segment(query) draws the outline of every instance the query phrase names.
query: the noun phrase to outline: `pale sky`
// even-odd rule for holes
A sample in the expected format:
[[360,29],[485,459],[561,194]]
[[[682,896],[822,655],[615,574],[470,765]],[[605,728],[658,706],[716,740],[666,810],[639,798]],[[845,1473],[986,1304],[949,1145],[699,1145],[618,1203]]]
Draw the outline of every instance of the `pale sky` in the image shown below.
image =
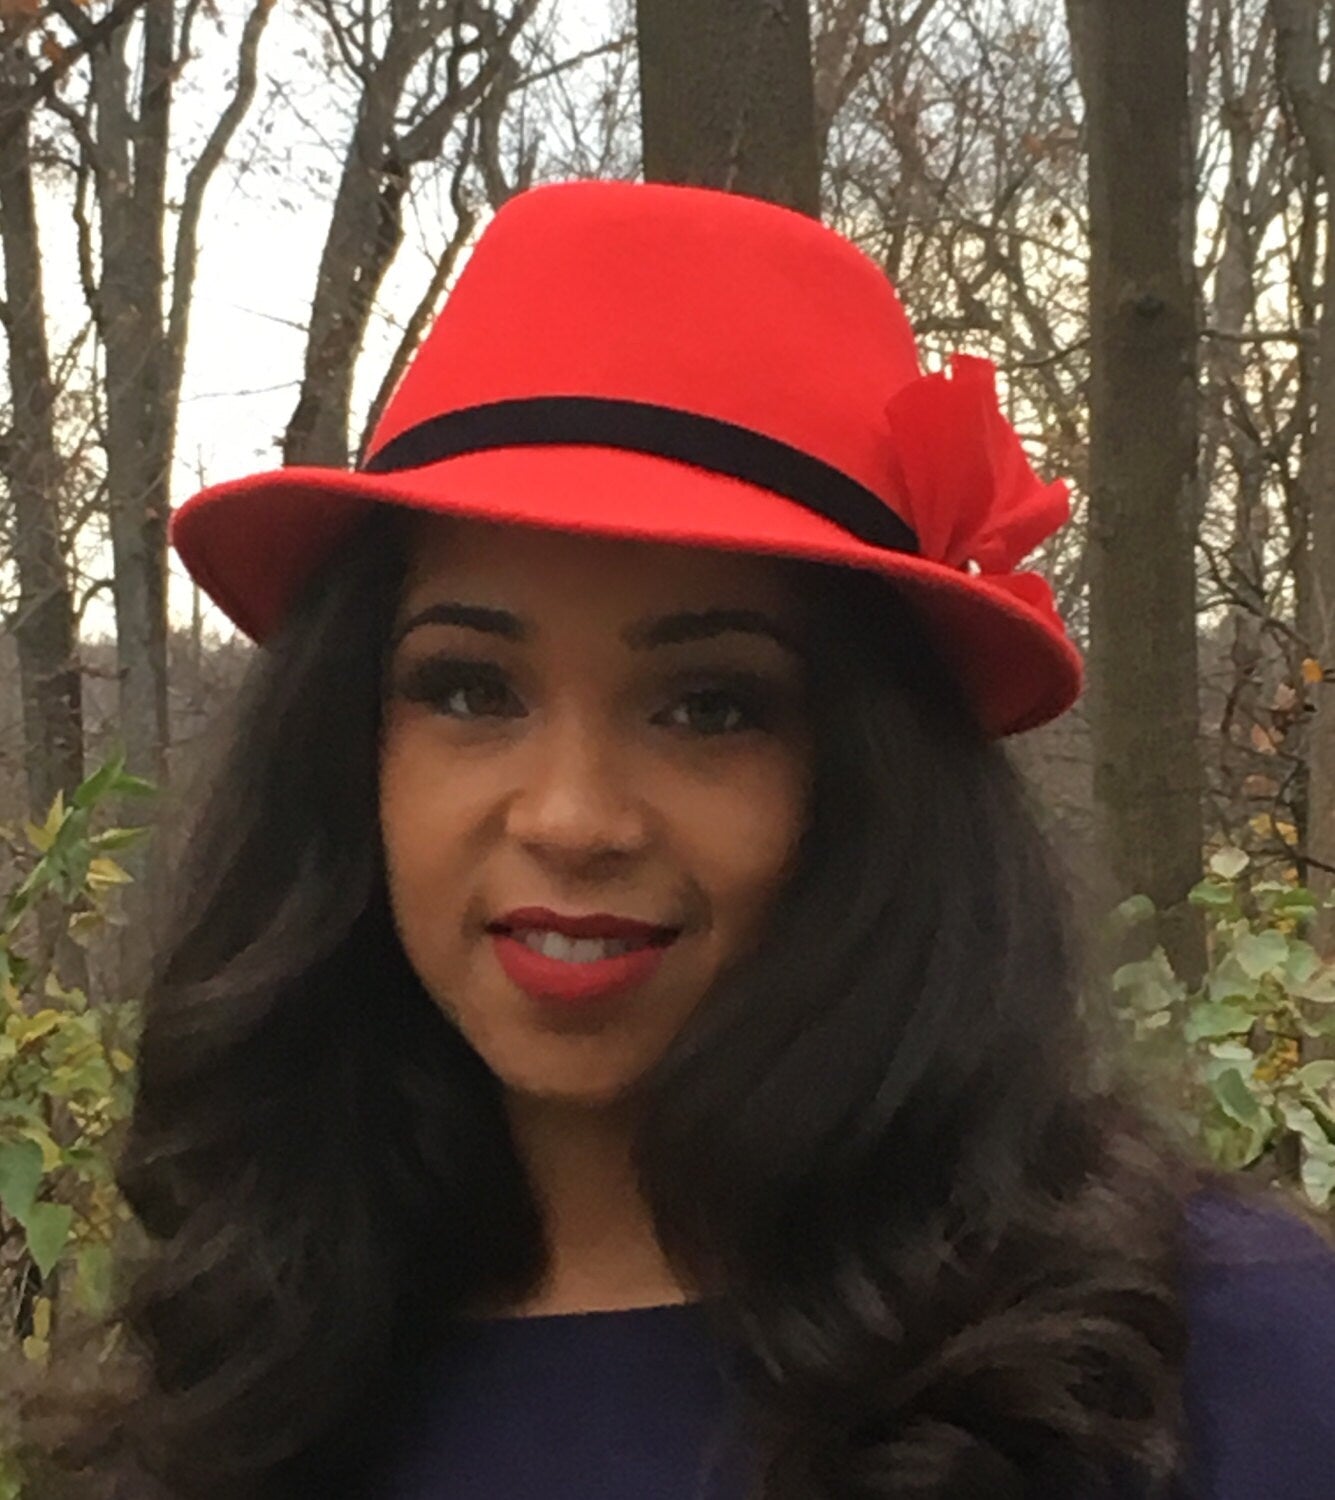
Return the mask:
[[[295,405],[304,349],[304,329],[349,121],[338,87],[315,88],[311,64],[297,55],[310,34],[285,7],[277,7],[259,52],[261,78],[281,79],[292,91],[304,123],[287,110],[263,108],[262,92],[233,142],[231,157],[218,169],[205,200],[173,484],[177,506],[201,485],[278,465],[278,442]],[[411,199],[404,246],[385,281],[358,369],[353,436],[398,340],[390,319],[407,318],[431,272],[431,255],[443,246],[451,228],[447,194],[429,189]],[[219,0],[226,31],[197,32],[198,58],[187,72],[175,119],[184,140],[216,118],[216,96],[232,75],[240,0]],[[52,192],[42,204],[48,309],[59,334],[69,335],[87,316],[77,285],[68,203]],[[576,53],[610,34],[608,0],[560,0],[561,56]],[[176,618],[188,619],[193,599],[189,581],[173,553],[171,607]],[[85,616],[88,634],[113,633],[110,603],[98,598]],[[227,635],[231,625],[206,599],[205,625]]]

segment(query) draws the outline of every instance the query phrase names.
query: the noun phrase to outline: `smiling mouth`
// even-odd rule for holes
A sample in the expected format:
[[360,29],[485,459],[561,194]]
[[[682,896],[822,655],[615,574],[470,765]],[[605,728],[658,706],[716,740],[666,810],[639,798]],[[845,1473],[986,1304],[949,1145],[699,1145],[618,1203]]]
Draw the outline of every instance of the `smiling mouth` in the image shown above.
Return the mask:
[[[492,925],[488,928],[499,965],[514,986],[545,1007],[596,1005],[600,1012],[604,1002],[622,1001],[653,979],[681,929],[662,929],[639,923],[588,918],[570,918],[570,925],[614,927],[613,932],[573,934],[531,922],[514,921]],[[640,931],[615,931],[615,925]]]
[[571,965],[596,964],[668,947],[681,933],[681,926],[610,911],[573,912],[535,904],[513,906],[487,925],[487,931],[494,937],[509,939],[511,944],[548,961]]
[[549,959],[578,964],[595,963],[652,948],[665,948],[677,938],[679,932],[669,929],[645,936],[607,937],[573,937],[555,930],[540,928],[511,928],[503,924],[492,924],[488,930],[495,934],[511,937],[531,951]]
[[529,930],[514,934],[524,946],[548,958],[577,963],[589,963],[620,956],[656,945],[650,941],[634,939],[571,938],[553,931]]

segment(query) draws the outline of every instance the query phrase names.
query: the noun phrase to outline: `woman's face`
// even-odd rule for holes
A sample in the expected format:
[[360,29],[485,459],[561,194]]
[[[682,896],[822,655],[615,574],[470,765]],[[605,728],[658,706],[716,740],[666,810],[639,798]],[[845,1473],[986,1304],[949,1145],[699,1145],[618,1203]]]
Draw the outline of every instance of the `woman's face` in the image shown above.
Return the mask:
[[[379,808],[392,907],[401,942],[423,985],[510,1092],[587,1103],[610,1103],[655,1061],[719,974],[752,947],[792,861],[805,820],[811,759],[800,612],[786,568],[767,559],[422,516],[417,528],[387,667]],[[650,925],[612,939],[549,934],[569,919],[602,916]]]

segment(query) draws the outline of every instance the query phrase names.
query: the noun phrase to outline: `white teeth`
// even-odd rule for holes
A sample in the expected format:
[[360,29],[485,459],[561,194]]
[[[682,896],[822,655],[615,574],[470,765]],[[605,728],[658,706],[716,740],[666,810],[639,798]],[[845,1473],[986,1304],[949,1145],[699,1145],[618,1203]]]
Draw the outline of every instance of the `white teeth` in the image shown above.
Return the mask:
[[573,939],[555,931],[533,929],[516,934],[524,945],[548,958],[577,963],[589,963],[625,954],[637,946],[626,940],[608,939]]

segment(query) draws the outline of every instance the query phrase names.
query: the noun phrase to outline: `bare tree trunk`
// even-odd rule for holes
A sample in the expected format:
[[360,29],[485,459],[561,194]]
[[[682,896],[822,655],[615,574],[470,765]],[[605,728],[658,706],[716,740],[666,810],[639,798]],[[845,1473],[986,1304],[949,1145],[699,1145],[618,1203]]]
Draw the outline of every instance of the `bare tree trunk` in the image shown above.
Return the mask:
[[[1324,256],[1317,344],[1314,361],[1314,422],[1304,459],[1302,476],[1310,521],[1306,608],[1304,612],[1311,652],[1328,672],[1335,663],[1335,79],[1330,78],[1330,44],[1321,24],[1322,5],[1316,0],[1271,0],[1276,32],[1277,73],[1286,101],[1307,150],[1309,170],[1325,186]],[[1323,895],[1335,888],[1335,702],[1329,682],[1316,688],[1315,713],[1309,725],[1307,852],[1310,882]],[[1327,912],[1318,926],[1317,939],[1327,951],[1335,942],[1335,922]]]
[[107,457],[120,693],[120,729],[130,770],[160,783],[165,780],[167,731],[166,702],[166,482],[160,436],[162,422],[163,224],[161,197],[167,118],[163,96],[171,56],[161,56],[164,23],[170,44],[173,4],[146,7],[141,119],[131,109],[126,29],[119,32],[95,62],[97,182],[101,237],[101,263],[96,312],[106,360]]
[[[471,4],[407,0],[391,8],[391,25],[379,56],[363,45],[361,31],[338,21],[331,6],[323,13],[336,49],[345,56],[359,55],[356,75],[361,85],[355,126],[343,164],[312,302],[302,382],[297,405],[283,438],[284,463],[343,467],[349,460],[350,406],[355,369],[376,294],[403,240],[403,207],[415,165],[436,160],[453,125],[495,90],[505,91],[515,79],[511,53],[520,32],[537,8],[538,0],[516,0],[504,20]],[[435,59],[428,74],[443,89],[437,97],[404,98],[426,57]],[[362,0],[367,33],[371,33],[372,0]],[[476,53],[473,74],[464,81],[463,66]]]
[[[165,786],[168,772],[167,655],[167,529],[170,507],[170,473],[195,271],[198,223],[204,192],[255,92],[257,47],[275,0],[253,0],[242,31],[235,77],[227,104],[187,174],[177,217],[172,276],[167,276],[167,180],[173,88],[191,53],[190,32],[198,7],[157,0],[143,7],[134,69],[128,61],[133,27],[127,24],[91,51],[91,120],[58,103],[57,111],[70,123],[85,169],[95,182],[100,235],[96,253],[90,224],[77,220],[84,288],[96,321],[105,359],[107,469],[119,680],[119,727],[130,770]],[[138,882],[127,892],[124,964],[129,972],[141,969],[163,909],[165,866],[154,843],[125,860]],[[76,31],[89,25],[75,8],[69,21]]]
[[392,138],[396,106],[414,57],[410,50],[402,46],[368,77],[335,200],[319,269],[306,346],[305,368],[298,403],[284,436],[284,462],[344,466],[348,459],[348,421],[355,364],[375,295],[403,237],[402,202],[409,182],[403,166],[391,160],[386,147]]
[[1202,830],[1194,552],[1197,514],[1196,302],[1192,251],[1195,219],[1188,97],[1188,8],[1186,0],[1066,0],[1074,48],[1087,108],[1091,237],[1090,542],[1091,701],[1096,787],[1111,872],[1122,890],[1147,894],[1161,911],[1160,939],[1182,973],[1195,978],[1205,966],[1202,928],[1185,899],[1201,874]]
[[[1291,578],[1294,639],[1287,641],[1291,680],[1296,689],[1295,722],[1287,737],[1293,746],[1296,763],[1289,798],[1298,846],[1295,862],[1300,881],[1310,886],[1316,872],[1308,858],[1310,850],[1310,746],[1313,717],[1323,685],[1306,682],[1302,667],[1320,633],[1312,548],[1312,457],[1318,375],[1315,343],[1304,339],[1297,342],[1291,374],[1292,389],[1278,471],[1288,544],[1287,568]],[[1320,184],[1304,152],[1293,170],[1294,184],[1290,197],[1291,211],[1284,216],[1294,321],[1304,330],[1317,328],[1320,314],[1322,269]]]
[[[409,318],[368,410],[358,445],[358,459],[367,452],[371,438],[391,395],[416,351],[443,296],[444,289],[475,229],[478,215],[463,193],[463,178],[469,163],[471,152],[462,153],[452,175],[450,194],[455,215],[455,228],[437,261],[430,280]],[[504,188],[498,162],[495,171],[498,187]]]
[[637,0],[644,174],[649,180],[710,186],[763,198],[820,217],[819,147],[814,93],[810,14],[807,0],[735,0],[723,6],[715,0]]
[[120,715],[130,768],[161,782],[166,774],[166,597],[169,482],[195,268],[198,223],[204,192],[255,92],[257,48],[274,0],[255,0],[242,32],[236,79],[227,105],[188,174],[179,209],[172,275],[168,280],[165,236],[168,208],[166,184],[172,88],[189,51],[189,6],[177,36],[178,7],[166,0],[143,9],[142,50],[137,88],[126,59],[131,27],[124,27],[92,55],[94,131],[73,122],[96,184],[101,240],[94,284],[87,287],[106,356],[107,452],[121,694]]
[[[1221,806],[1249,811],[1259,807],[1272,814],[1283,791],[1274,761],[1257,757],[1274,749],[1261,692],[1266,653],[1267,586],[1265,552],[1271,529],[1271,514],[1265,491],[1268,463],[1249,405],[1249,353],[1242,337],[1257,315],[1256,272],[1260,240],[1271,221],[1270,205],[1278,202],[1278,181],[1286,163],[1274,146],[1258,152],[1258,133],[1267,114],[1259,107],[1262,95],[1269,96],[1269,34],[1262,27],[1250,57],[1237,57],[1232,44],[1233,10],[1230,0],[1220,0],[1218,60],[1222,120],[1228,143],[1228,174],[1220,200],[1222,240],[1209,319],[1212,332],[1204,363],[1209,409],[1203,419],[1202,472],[1206,485],[1233,495],[1232,537],[1218,570],[1231,602],[1229,623],[1232,676],[1221,717],[1218,768]],[[1193,87],[1201,110],[1208,94],[1205,77]],[[1208,71],[1209,58],[1197,58],[1197,75]]]
[[35,818],[43,816],[59,789],[71,793],[83,776],[82,702],[75,607],[62,548],[58,502],[62,476],[55,436],[55,397],[45,317],[41,255],[34,204],[29,117],[15,97],[28,80],[17,41],[3,61],[0,92],[0,227],[5,277],[3,318],[8,344],[8,372],[12,403],[12,428],[2,454],[4,477],[14,511],[15,558],[20,590],[17,617],[10,623],[16,639],[21,674],[28,804]]
[[[867,25],[872,7],[871,0],[813,0],[813,92],[815,108],[817,155],[822,168],[825,163],[830,131],[836,115],[878,59],[881,49],[868,44]],[[939,0],[923,0],[919,8],[924,18],[937,4]]]
[[[1299,343],[1296,353],[1296,376],[1292,415],[1295,433],[1303,435],[1297,474],[1287,473],[1285,488],[1286,520],[1290,534],[1295,630],[1303,643],[1316,643],[1320,632],[1311,540],[1313,434],[1318,384],[1318,349],[1309,343]],[[1323,273],[1321,245],[1324,214],[1318,177],[1309,156],[1295,209],[1289,254],[1293,294],[1302,327],[1319,327]],[[1308,822],[1305,815],[1299,824],[1306,847]]]

